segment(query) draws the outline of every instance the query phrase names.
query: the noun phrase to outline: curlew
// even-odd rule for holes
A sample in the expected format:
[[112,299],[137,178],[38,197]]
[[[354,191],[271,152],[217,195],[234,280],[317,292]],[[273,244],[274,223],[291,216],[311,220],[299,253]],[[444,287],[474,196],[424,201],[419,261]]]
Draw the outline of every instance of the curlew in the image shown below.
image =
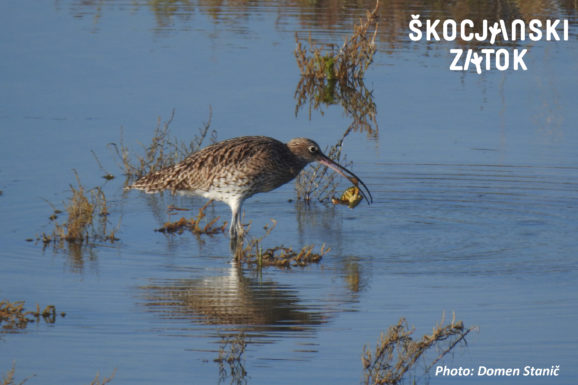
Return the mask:
[[306,165],[316,161],[334,170],[356,186],[360,184],[367,191],[359,190],[368,203],[372,203],[372,196],[366,185],[353,173],[324,155],[315,141],[305,138],[295,138],[285,144],[273,138],[261,136],[248,136],[229,139],[208,146],[190,155],[181,162],[142,177],[127,188],[143,190],[148,193],[167,191],[198,195],[226,203],[232,211],[232,218],[229,231],[231,239],[231,247],[236,244],[236,239],[244,234],[240,219],[243,201],[257,193],[267,192],[279,187],[295,178]]

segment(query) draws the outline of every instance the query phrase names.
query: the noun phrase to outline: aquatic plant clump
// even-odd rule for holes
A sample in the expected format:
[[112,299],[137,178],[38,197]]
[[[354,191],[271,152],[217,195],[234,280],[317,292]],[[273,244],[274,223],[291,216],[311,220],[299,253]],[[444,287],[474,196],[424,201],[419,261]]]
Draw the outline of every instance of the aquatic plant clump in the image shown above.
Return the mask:
[[81,183],[78,175],[75,171],[77,182],[77,187],[70,185],[72,196],[66,207],[67,219],[65,223],[61,224],[57,222],[58,216],[64,211],[55,209],[53,214],[50,216],[50,220],[54,222],[54,229],[52,234],[43,233],[41,237],[42,242],[46,245],[52,242],[58,245],[62,246],[62,242],[66,241],[70,244],[81,244],[91,241],[103,241],[114,242],[118,240],[115,235],[114,229],[109,229],[108,218],[109,212],[106,197],[104,193],[100,187],[93,188],[87,192]]
[[[21,301],[11,302],[7,300],[2,300],[0,303],[0,324],[3,330],[24,329],[30,323],[39,322],[41,318],[47,323],[54,323],[57,317],[56,308],[52,305],[48,305],[42,311],[37,303],[36,310],[25,310],[24,307],[25,302]],[[63,312],[60,316],[64,316]]]
[[237,248],[235,257],[237,261],[251,266],[255,266],[260,268],[271,266],[287,269],[293,267],[303,267],[315,263],[319,263],[325,254],[329,253],[330,249],[323,244],[318,252],[314,252],[315,246],[313,245],[305,246],[298,250],[281,245],[265,249],[261,247],[263,239],[269,235],[276,226],[276,221],[272,219],[272,224],[265,226],[265,234],[259,238],[254,238],[249,241],[245,247]]
[[[364,385],[391,385],[407,383],[414,384],[417,378],[407,379],[408,375],[418,361],[435,346],[437,352],[442,351],[425,368],[426,373],[447,354],[461,342],[465,342],[465,338],[475,327],[466,329],[461,321],[455,321],[455,313],[450,323],[443,325],[444,321],[442,316],[442,321],[434,327],[431,335],[424,335],[419,341],[412,338],[415,329],[410,329],[405,319],[401,318],[396,325],[390,327],[386,333],[382,333],[374,352],[370,351],[365,345],[363,349],[362,362],[364,373]],[[441,346],[444,342],[448,343],[445,347]]]
[[169,234],[176,233],[181,234],[186,230],[187,230],[196,235],[204,234],[211,235],[225,232],[227,227],[227,220],[221,225],[215,225],[221,217],[217,217],[203,224],[202,223],[203,219],[206,217],[205,210],[214,200],[209,200],[204,206],[200,208],[196,217],[195,218],[187,219],[183,217],[177,221],[171,222],[166,222],[162,227],[155,230],[156,231]]
[[[334,45],[329,45],[330,51],[325,51],[315,45],[310,36],[308,41],[309,49],[305,48],[301,42],[297,32],[295,36],[297,45],[295,52],[295,56],[302,76],[307,77],[318,78],[343,82],[352,82],[356,79],[362,79],[369,66],[373,61],[373,57],[376,51],[375,40],[378,28],[377,17],[379,6],[378,0],[374,9],[366,13],[366,20],[362,20],[354,26],[354,30],[351,36],[347,38],[339,50],[335,51]],[[375,26],[373,33],[369,32],[370,26]]]
[[319,263],[324,255],[328,253],[331,250],[323,244],[318,252],[314,252],[314,245],[305,246],[300,251],[295,251],[289,247],[279,246],[263,250],[259,249],[255,254],[250,254],[246,255],[242,262],[260,267],[267,266],[273,266],[282,268],[301,267],[314,263]]

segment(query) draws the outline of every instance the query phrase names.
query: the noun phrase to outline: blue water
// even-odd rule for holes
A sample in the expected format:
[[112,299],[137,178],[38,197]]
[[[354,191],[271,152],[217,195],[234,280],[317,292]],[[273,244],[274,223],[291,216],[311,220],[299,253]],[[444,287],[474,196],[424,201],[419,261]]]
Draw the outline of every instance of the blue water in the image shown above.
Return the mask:
[[[184,142],[190,140],[212,113],[211,127],[220,139],[243,135],[269,135],[284,140],[299,136],[312,137],[324,147],[335,143],[352,121],[339,104],[308,114],[308,105],[295,115],[298,70],[294,57],[294,31],[312,32],[322,41],[340,42],[364,8],[354,9],[344,19],[333,9],[263,2],[244,4],[178,3],[175,15],[155,14],[146,2],[2,2],[0,13],[0,299],[24,300],[29,308],[51,304],[67,315],[51,325],[34,323],[19,333],[0,333],[0,374],[15,364],[17,380],[36,375],[28,383],[80,384],[116,372],[112,383],[218,384],[217,358],[222,338],[243,332],[248,343],[244,358],[247,384],[359,383],[363,377],[360,357],[365,344],[373,349],[381,333],[404,316],[420,337],[453,312],[468,326],[479,326],[445,363],[450,367],[560,367],[560,376],[544,378],[430,377],[430,383],[572,384],[578,380],[577,360],[578,282],[578,145],[576,12],[562,7],[549,17],[572,20],[570,42],[538,42],[529,47],[526,72],[492,71],[481,75],[449,71],[451,43],[412,43],[401,33],[379,35],[379,49],[364,81],[376,104],[378,135],[371,137],[356,131],[346,138],[343,150],[355,173],[370,187],[376,202],[370,207],[362,203],[356,209],[296,204],[293,184],[248,200],[244,208],[256,236],[273,217],[278,223],[265,246],[327,244],[332,251],[317,265],[285,271],[272,268],[240,270],[231,263],[227,237],[166,236],[153,230],[167,220],[166,205],[198,208],[205,202],[199,198],[151,197],[138,192],[122,193],[123,177],[108,143],[119,143],[122,131],[125,143],[134,151],[150,141],[158,119],[166,120],[176,110],[170,133]],[[74,169],[86,187],[103,186],[120,241],[75,253],[25,241],[52,230],[50,204],[63,207],[75,182]],[[217,203],[208,213],[228,220],[229,209]],[[106,183],[91,150],[115,179]],[[386,31],[396,21],[391,7],[381,25]]]

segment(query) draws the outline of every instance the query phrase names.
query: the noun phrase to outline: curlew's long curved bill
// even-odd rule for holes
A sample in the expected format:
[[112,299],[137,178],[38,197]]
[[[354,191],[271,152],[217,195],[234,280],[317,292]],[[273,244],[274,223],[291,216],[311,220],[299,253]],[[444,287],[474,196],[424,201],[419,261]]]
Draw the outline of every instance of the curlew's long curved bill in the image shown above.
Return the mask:
[[352,172],[335,162],[330,159],[323,154],[317,161],[322,164],[332,169],[350,181],[354,186],[359,187],[360,183],[366,191],[369,197],[369,200],[368,198],[363,190],[359,188],[360,194],[364,197],[368,204],[373,203],[373,199],[370,191],[363,181]]

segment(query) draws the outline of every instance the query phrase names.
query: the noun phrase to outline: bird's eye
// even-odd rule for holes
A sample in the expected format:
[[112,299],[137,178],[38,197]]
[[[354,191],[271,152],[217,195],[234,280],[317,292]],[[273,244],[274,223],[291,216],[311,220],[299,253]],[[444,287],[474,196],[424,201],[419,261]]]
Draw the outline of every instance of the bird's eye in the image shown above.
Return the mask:
[[310,146],[308,149],[310,153],[317,153],[318,151],[317,147],[315,146]]

